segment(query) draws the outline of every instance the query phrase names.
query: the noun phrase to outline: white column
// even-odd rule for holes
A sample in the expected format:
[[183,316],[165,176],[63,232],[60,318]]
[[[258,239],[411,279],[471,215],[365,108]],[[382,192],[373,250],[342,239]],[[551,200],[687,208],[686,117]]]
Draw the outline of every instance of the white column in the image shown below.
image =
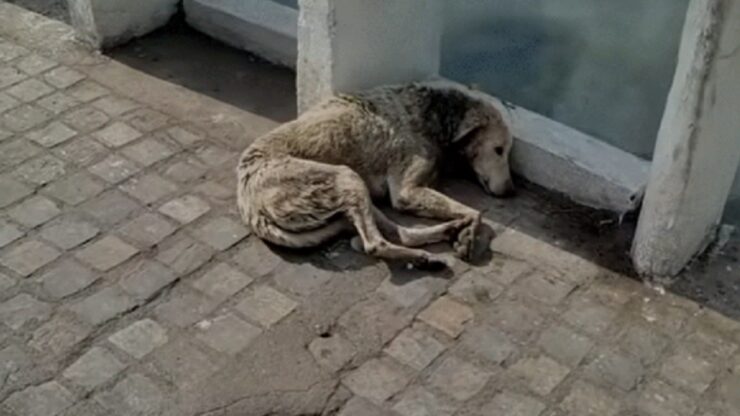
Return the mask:
[[373,1],[363,0],[300,0],[300,9],[298,29],[298,53],[297,76],[298,108],[303,111],[324,97],[336,91],[349,91],[387,84],[422,80],[438,75],[442,24],[442,2],[438,0]]
[[740,161],[740,0],[691,0],[683,33],[676,71],[659,132],[649,181],[632,250],[633,261],[639,273],[658,277],[667,277],[677,275],[692,258],[704,250],[714,237]]
[[97,47],[111,47],[125,42],[135,37],[141,36],[166,24],[172,16],[176,13],[179,0],[67,0],[71,21],[81,38]]

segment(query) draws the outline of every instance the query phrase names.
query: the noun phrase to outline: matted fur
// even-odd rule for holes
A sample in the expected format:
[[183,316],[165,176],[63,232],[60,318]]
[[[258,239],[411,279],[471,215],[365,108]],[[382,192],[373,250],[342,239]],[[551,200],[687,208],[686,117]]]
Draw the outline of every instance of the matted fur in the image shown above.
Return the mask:
[[[409,261],[419,266],[449,266],[450,258],[411,247],[452,239],[458,256],[470,257],[475,234],[480,223],[480,213],[432,189],[440,169],[454,157],[460,157],[469,164],[484,187],[493,194],[504,195],[512,191],[508,160],[511,143],[509,130],[496,109],[457,90],[411,85],[378,88],[359,93],[335,96],[257,140],[244,151],[238,164],[238,205],[242,217],[257,236],[276,244],[289,247],[306,247],[318,245],[346,230],[355,230],[359,235],[359,245],[369,254],[384,258]],[[389,196],[394,208],[407,213],[447,221],[434,226],[419,228],[401,227],[384,216],[373,204],[372,200]],[[396,239],[400,244],[391,243],[387,238]]]

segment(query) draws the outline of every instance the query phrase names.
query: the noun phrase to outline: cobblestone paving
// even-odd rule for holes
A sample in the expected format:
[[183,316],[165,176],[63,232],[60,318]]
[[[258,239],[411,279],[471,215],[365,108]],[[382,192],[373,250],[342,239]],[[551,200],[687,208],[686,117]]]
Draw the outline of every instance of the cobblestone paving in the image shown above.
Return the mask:
[[275,252],[250,235],[235,213],[232,167],[239,152],[197,128],[107,89],[78,72],[0,37],[0,416],[174,415],[248,415],[435,416],[460,415],[555,416],[728,416],[740,414],[740,324],[679,297],[663,295],[523,234],[496,224],[493,261],[482,267],[460,265],[452,277],[423,274],[374,262],[340,244],[318,253]]

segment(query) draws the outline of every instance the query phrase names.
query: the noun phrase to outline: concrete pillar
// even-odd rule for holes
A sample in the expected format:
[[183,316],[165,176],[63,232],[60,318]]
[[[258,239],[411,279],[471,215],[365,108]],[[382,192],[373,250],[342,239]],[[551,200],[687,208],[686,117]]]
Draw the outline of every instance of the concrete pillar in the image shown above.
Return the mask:
[[659,277],[669,277],[678,274],[692,258],[704,250],[714,237],[740,161],[740,34],[740,0],[691,0],[682,37],[676,72],[659,132],[649,181],[632,250],[634,265],[641,274]]
[[299,111],[303,111],[324,97],[336,91],[349,91],[387,84],[422,80],[438,75],[442,26],[442,0],[412,0],[379,2],[363,0],[300,0],[298,36],[297,90]]
[[166,24],[177,11],[179,0],[67,0],[71,21],[76,30],[81,38],[98,48],[105,48],[117,45],[150,32]]

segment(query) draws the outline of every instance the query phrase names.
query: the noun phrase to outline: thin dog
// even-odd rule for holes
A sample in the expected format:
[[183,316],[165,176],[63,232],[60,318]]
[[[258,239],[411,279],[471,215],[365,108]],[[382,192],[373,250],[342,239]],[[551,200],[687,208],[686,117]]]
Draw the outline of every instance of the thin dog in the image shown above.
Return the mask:
[[[514,191],[509,168],[509,157],[512,141],[510,132],[499,111],[491,105],[457,89],[411,84],[399,86],[382,87],[358,93],[335,95],[294,120],[257,139],[242,154],[237,168],[238,182],[237,196],[240,215],[258,237],[277,245],[294,248],[316,246],[352,229],[359,235],[352,243],[372,256],[409,262],[420,268],[450,267],[452,261],[448,256],[430,253],[417,247],[450,239],[458,256],[469,260],[481,218],[480,212],[448,197],[432,187],[444,166],[459,158],[470,167],[485,190],[497,196],[508,196]],[[404,227],[390,220],[372,202],[389,196],[393,208],[408,214],[446,221],[436,225],[423,227]]]

